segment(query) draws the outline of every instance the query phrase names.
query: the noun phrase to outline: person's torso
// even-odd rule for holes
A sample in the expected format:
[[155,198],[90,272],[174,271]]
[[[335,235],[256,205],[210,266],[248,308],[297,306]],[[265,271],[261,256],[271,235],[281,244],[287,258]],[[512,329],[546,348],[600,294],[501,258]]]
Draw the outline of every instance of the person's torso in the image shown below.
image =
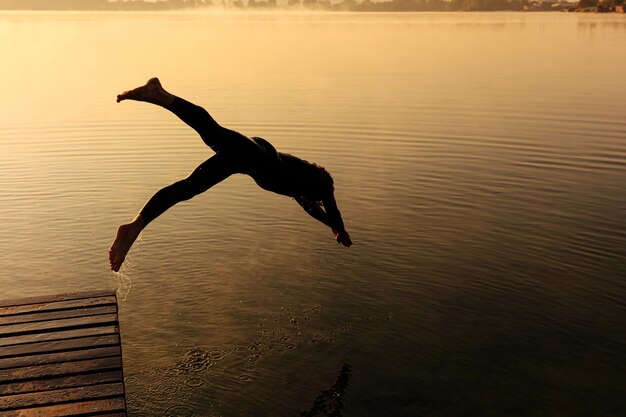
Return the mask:
[[252,141],[260,148],[261,154],[255,164],[254,170],[249,174],[261,188],[280,194],[292,197],[303,197],[310,200],[320,201],[325,197],[326,187],[324,175],[317,166],[290,154],[280,153],[267,141],[261,138],[253,137]]

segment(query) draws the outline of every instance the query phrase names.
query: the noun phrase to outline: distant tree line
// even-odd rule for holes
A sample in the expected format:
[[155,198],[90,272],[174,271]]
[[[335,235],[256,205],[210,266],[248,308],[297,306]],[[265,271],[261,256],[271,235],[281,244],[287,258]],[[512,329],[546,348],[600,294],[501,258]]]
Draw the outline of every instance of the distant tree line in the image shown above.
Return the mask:
[[[0,9],[9,10],[167,10],[189,8],[218,6],[242,9],[262,9],[279,8],[286,9],[303,8],[315,10],[344,11],[480,11],[528,10],[531,3],[536,4],[537,0],[381,0],[377,1],[367,0],[268,0],[163,0],[150,2],[141,0],[0,0]],[[581,4],[588,3],[595,5],[600,1],[607,1],[621,3],[623,0],[580,0]],[[538,1],[549,6],[553,3]],[[547,9],[555,9],[548,6]]]
[[[390,0],[386,1],[356,0],[344,0],[340,2],[332,2],[328,0],[287,0],[288,2],[281,7],[293,8],[302,7],[315,10],[348,11],[376,11],[391,12],[395,11],[399,12],[408,11],[439,11],[510,10],[523,10],[523,6],[528,0]],[[256,2],[252,1],[248,3],[247,7],[274,7],[271,3],[277,0],[262,1]],[[242,0],[233,0],[236,2]]]
[[608,11],[613,9],[617,6],[625,3],[625,0],[580,0],[579,5],[580,8],[590,8],[595,7],[599,9],[599,11]]

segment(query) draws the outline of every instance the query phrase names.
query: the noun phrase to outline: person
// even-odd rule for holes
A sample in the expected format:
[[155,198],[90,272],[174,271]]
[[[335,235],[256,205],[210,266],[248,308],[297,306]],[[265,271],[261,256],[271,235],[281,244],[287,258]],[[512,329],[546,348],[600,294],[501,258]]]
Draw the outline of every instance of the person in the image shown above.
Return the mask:
[[205,109],[172,94],[165,90],[158,78],[152,78],[144,85],[117,95],[117,102],[128,100],[142,101],[160,106],[170,111],[195,130],[215,154],[196,168],[188,177],[163,188],[154,194],[131,222],[120,226],[115,239],[109,251],[109,258],[111,269],[118,272],[129,250],[143,229],[172,206],[206,191],[233,174],[239,173],[248,175],[263,189],[293,198],[308,214],[331,229],[338,243],[348,247],[352,245],[351,237],[346,230],[334,197],[334,186],[332,177],[323,167],[286,153],[278,152],[267,140],[257,137],[249,138],[239,133],[220,126]]

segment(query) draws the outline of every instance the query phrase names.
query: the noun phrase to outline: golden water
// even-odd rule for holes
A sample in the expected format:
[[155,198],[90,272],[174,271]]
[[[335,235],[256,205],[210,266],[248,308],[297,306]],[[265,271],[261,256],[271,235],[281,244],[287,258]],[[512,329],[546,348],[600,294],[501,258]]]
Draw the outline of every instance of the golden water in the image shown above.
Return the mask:
[[[320,392],[332,384],[346,362],[352,374],[343,399],[345,416],[489,415],[550,416],[625,415],[623,378],[626,341],[626,192],[626,85],[624,81],[626,21],[623,16],[503,13],[338,14],[258,13],[0,13],[0,257],[2,298],[122,286],[121,318],[129,405],[132,415],[294,416],[309,409]],[[147,228],[119,277],[108,271],[107,250],[119,224],[130,220],[155,190],[183,177],[212,154],[194,133],[165,110],[141,103],[115,103],[115,95],[156,75],[170,91],[206,107],[220,123],[249,135],[266,137],[279,149],[325,165],[335,177],[337,200],[356,245],[349,249],[337,246],[329,230],[314,222],[292,200],[260,190],[248,177],[236,176],[165,214]]]

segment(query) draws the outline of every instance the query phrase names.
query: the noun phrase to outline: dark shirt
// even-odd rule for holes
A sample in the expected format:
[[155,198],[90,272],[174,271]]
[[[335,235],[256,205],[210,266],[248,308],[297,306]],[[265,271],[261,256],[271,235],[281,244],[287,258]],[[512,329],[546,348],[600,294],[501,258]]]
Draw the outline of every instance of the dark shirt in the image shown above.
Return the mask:
[[261,148],[263,155],[257,163],[257,168],[250,175],[261,188],[283,195],[313,201],[322,201],[332,195],[332,180],[329,174],[322,168],[307,161],[287,153],[277,152],[273,146],[264,139],[255,137],[251,139]]

